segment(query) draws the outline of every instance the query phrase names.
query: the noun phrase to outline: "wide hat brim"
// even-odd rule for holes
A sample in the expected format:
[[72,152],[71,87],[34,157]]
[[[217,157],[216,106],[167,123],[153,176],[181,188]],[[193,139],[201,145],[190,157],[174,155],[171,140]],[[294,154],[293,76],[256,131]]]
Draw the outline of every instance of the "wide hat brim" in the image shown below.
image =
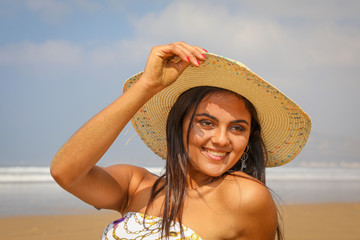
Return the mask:
[[[247,99],[255,106],[262,130],[262,137],[267,150],[268,158],[267,167],[280,166],[294,159],[300,152],[303,148],[309,136],[311,128],[311,121],[309,117],[299,106],[280,91],[257,75],[241,63],[230,59],[212,54],[206,53],[207,60],[202,62],[200,67],[191,66],[186,69],[175,82],[151,98],[134,116],[131,121],[135,130],[145,144],[155,153],[165,160],[167,156],[166,127],[166,122],[170,110],[179,96],[185,91],[191,88],[199,86],[212,86],[230,90],[239,94]],[[124,92],[141,77],[142,73],[138,73],[125,82],[123,90]]]

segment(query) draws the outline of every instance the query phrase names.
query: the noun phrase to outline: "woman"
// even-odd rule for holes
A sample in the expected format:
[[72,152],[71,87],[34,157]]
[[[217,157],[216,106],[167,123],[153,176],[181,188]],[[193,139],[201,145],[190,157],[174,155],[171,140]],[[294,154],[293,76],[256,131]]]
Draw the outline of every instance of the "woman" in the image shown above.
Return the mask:
[[[54,157],[51,167],[52,176],[64,189],[97,208],[113,209],[121,213],[123,218],[113,222],[104,231],[102,239],[274,239],[278,228],[276,207],[271,195],[265,185],[265,167],[281,165],[291,160],[300,152],[308,137],[310,129],[310,119],[299,107],[280,92],[240,63],[208,53],[203,49],[180,42],[154,47],[149,56],[144,72],[136,75],[128,80],[124,87],[124,94],[90,120],[71,137]],[[160,178],[142,168],[129,165],[117,165],[105,168],[95,165],[131,119],[135,129],[150,149],[166,160],[166,171]]]

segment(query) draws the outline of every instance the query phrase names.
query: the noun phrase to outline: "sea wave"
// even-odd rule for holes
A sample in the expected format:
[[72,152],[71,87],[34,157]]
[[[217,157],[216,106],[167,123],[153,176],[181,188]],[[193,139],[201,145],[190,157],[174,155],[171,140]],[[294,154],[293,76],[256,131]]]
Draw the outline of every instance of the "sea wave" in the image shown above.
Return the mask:
[[[54,181],[50,174],[50,170],[49,167],[0,167],[0,183],[16,183],[39,182],[52,182]],[[161,173],[163,169],[161,168],[153,167],[149,167],[148,170],[153,173],[157,175],[161,174]]]
[[[267,169],[266,177],[268,181],[274,181],[297,180],[301,181],[306,180],[333,181],[331,180],[340,181],[360,181],[360,169],[338,168],[289,168],[283,167],[285,168],[275,168]],[[50,174],[49,167],[0,167],[0,183],[17,183],[40,182],[52,182],[54,181]],[[149,167],[148,170],[153,173],[157,175],[161,174],[164,168],[156,167]]]
[[360,181],[360,168],[311,168],[295,167],[291,168],[287,167],[281,168],[274,168],[268,169],[266,175],[268,180],[296,180],[307,181],[305,180],[314,181]]
[[9,182],[13,183],[14,182],[49,182],[53,181],[52,176],[51,178],[49,167],[0,167],[0,183]]

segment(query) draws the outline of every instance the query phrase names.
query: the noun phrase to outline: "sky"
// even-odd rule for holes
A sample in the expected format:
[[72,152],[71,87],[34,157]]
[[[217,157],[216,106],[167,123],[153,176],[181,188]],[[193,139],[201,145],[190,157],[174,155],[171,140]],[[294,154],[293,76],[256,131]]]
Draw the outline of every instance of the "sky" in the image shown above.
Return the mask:
[[[324,152],[339,156],[350,154],[353,159],[360,162],[360,130],[359,119],[360,85],[358,71],[360,67],[360,1],[315,0],[295,1],[291,0],[259,1],[226,0],[218,1],[156,0],[152,1],[108,0],[101,1],[85,0],[0,0],[0,115],[0,166],[48,166],[58,149],[79,127],[122,93],[122,86],[127,78],[143,70],[148,55],[152,46],[180,41],[200,46],[211,52],[240,61],[266,80],[274,85],[300,105],[312,117],[312,132],[302,157],[312,157],[315,153]],[[162,161],[142,144],[129,124],[100,163],[104,165],[126,162],[144,166],[158,166]]]

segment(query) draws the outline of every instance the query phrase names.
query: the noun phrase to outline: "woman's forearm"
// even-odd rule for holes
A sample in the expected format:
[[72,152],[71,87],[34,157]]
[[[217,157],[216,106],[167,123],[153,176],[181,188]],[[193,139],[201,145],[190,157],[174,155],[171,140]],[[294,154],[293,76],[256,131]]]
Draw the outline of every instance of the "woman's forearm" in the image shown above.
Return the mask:
[[109,148],[132,117],[141,107],[144,103],[152,97],[156,92],[141,81],[135,84],[125,93],[111,104],[96,115],[80,128],[61,148],[57,153],[54,158],[51,165],[51,173],[56,181],[63,186],[67,186],[88,173],[91,169],[99,160]]

